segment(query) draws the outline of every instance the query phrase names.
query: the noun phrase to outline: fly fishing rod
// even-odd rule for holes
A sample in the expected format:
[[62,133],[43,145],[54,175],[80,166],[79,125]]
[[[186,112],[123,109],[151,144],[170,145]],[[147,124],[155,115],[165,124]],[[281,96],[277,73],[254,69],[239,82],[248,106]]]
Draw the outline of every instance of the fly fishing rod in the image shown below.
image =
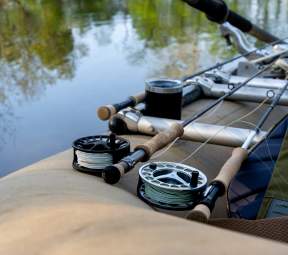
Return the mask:
[[264,30],[252,23],[250,21],[231,10],[230,10],[226,4],[223,0],[182,0],[192,7],[200,11],[204,12],[209,20],[221,24],[227,22],[244,32],[249,34],[264,42],[270,43],[274,41],[278,40],[278,38]]
[[216,201],[219,197],[225,194],[232,179],[241,167],[243,161],[247,158],[248,154],[248,150],[255,136],[259,134],[263,125],[270,114],[278,103],[288,86],[288,81],[285,86],[279,90],[279,92],[274,98],[271,103],[258,122],[255,127],[255,128],[246,139],[242,145],[242,146],[234,149],[230,158],[226,162],[221,169],[219,173],[215,179],[211,183],[207,188],[205,192],[203,197],[198,204],[193,210],[188,213],[187,218],[193,220],[204,222],[208,220],[213,209]]
[[[100,120],[104,120],[102,121],[108,120],[114,115],[121,110],[128,107],[133,107],[140,103],[144,102],[146,96],[145,92],[142,92],[138,94],[133,96],[128,97],[127,99],[119,103],[100,106],[97,111],[97,114]],[[279,43],[284,42],[288,37],[285,38],[277,40],[262,47],[240,55],[216,64],[210,67],[197,72],[191,75],[185,76],[180,80],[184,83],[186,81],[201,75],[205,73],[219,68],[223,66],[239,59],[243,57],[246,57],[260,50],[260,51],[270,46],[273,46]]]
[[139,162],[147,162],[154,153],[163,148],[175,140],[183,135],[185,127],[199,118],[221,102],[233,94],[252,80],[264,72],[271,67],[278,60],[276,59],[270,64],[266,66],[255,74],[248,78],[242,83],[236,86],[219,98],[207,106],[202,110],[191,118],[186,120],[181,123],[173,123],[170,128],[164,131],[160,132],[151,139],[145,143],[141,145],[136,146],[133,152],[128,156],[123,158],[119,163],[109,166],[105,168],[102,175],[105,181],[110,184],[114,184],[118,182],[123,175],[128,172]]
[[109,119],[118,112],[123,109],[129,107],[133,107],[142,102],[145,100],[145,92],[142,92],[138,94],[133,96],[130,96],[125,100],[121,102],[115,104],[102,106],[98,108],[97,113],[99,119],[104,121]]

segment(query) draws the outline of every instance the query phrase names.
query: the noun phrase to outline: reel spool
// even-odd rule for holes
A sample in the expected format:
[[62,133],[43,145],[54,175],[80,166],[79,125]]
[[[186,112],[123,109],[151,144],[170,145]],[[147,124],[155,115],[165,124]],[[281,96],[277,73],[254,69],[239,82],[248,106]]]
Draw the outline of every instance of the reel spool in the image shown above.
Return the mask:
[[74,156],[72,165],[74,169],[83,172],[96,175],[101,176],[102,172],[105,167],[119,162],[123,157],[127,156],[130,152],[130,144],[127,140],[120,137],[116,137],[115,134],[108,135],[110,136],[104,135],[90,136],[81,138],[75,141],[74,142],[72,147],[74,148]]
[[197,169],[183,164],[168,162],[154,162],[143,165],[139,170],[139,179],[137,191],[139,197],[144,201],[152,206],[169,210],[187,210],[193,208],[194,203],[201,199],[202,195],[205,190],[207,183],[207,178],[205,174]]

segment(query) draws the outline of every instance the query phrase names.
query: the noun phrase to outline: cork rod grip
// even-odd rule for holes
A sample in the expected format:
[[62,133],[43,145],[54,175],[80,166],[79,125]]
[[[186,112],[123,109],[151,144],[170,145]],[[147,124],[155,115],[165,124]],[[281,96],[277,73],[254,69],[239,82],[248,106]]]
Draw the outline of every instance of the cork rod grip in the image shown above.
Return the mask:
[[169,129],[165,131],[163,131],[154,136],[152,139],[141,145],[136,146],[135,150],[140,149],[144,150],[147,156],[146,155],[146,160],[150,158],[154,153],[163,148],[173,141],[177,138],[182,136],[184,132],[184,129],[181,124],[177,123],[173,123]]
[[200,222],[207,222],[209,219],[211,214],[210,210],[207,206],[203,204],[199,204],[188,213],[186,217],[187,219]]
[[134,102],[135,100],[135,105],[136,105],[144,101],[146,96],[146,93],[144,92],[142,92],[136,95],[130,97],[133,98]]
[[102,106],[98,108],[97,113],[99,119],[104,121],[110,119],[110,117],[117,113],[117,112],[116,108],[112,105],[104,105],[106,106]]
[[221,169],[219,173],[214,180],[215,181],[217,181],[221,183],[225,186],[225,191],[227,191],[227,189],[231,181],[240,168],[243,161],[247,158],[248,154],[247,150],[244,149],[239,147],[240,148],[235,148],[232,152],[232,153],[231,157],[227,160]]

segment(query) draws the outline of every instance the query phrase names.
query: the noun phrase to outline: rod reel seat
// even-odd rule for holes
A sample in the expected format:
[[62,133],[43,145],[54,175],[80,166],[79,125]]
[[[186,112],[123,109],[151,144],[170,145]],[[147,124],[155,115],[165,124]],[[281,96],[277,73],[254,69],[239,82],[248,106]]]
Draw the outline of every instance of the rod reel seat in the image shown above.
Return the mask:
[[139,178],[137,190],[138,196],[145,202],[152,206],[169,210],[186,210],[191,209],[198,200],[201,199],[207,184],[207,178],[205,174],[199,170],[193,167],[178,163],[170,162],[151,162],[142,166],[139,170]]

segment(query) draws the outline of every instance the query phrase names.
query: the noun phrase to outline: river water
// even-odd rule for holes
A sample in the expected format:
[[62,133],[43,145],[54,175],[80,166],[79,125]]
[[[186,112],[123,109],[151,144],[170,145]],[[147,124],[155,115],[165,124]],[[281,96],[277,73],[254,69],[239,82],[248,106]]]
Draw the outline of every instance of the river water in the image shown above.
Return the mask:
[[[208,21],[204,16],[178,0],[47,0],[0,0],[0,172],[1,176],[70,147],[72,142],[79,137],[102,133],[107,130],[107,124],[96,119],[96,108],[103,104],[116,102],[128,96],[143,90],[145,78],[162,77],[178,78],[236,54],[234,47],[227,47],[225,41],[219,35],[218,26]],[[288,36],[288,0],[232,0],[227,2],[232,9],[245,15],[258,25],[281,37]],[[250,42],[256,42],[251,37]]]

